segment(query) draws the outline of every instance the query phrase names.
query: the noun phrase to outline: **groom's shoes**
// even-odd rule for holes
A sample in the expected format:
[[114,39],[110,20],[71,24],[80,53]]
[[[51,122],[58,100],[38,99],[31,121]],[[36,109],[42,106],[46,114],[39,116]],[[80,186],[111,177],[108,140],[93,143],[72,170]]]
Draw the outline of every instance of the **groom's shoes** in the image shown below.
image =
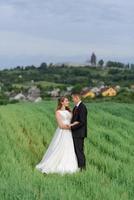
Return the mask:
[[80,167],[80,172],[86,171],[86,166],[82,167]]

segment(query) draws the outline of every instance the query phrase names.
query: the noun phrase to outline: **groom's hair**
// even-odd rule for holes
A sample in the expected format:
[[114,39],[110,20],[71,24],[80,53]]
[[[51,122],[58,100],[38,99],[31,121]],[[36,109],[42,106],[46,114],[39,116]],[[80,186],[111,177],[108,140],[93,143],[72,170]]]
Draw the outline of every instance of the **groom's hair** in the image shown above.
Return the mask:
[[77,96],[81,97],[81,93],[78,91],[72,91],[71,96],[74,95],[72,96]]

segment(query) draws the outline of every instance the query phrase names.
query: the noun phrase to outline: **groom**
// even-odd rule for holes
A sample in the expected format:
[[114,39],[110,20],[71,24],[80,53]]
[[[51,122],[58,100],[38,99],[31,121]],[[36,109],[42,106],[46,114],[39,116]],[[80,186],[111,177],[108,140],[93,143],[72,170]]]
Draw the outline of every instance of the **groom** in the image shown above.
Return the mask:
[[81,100],[81,95],[77,92],[73,92],[72,94],[72,98],[75,105],[74,109],[73,110],[73,116],[71,122],[72,123],[76,121],[80,122],[79,123],[71,127],[72,133],[74,144],[75,151],[77,158],[78,162],[78,166],[82,172],[83,169],[86,169],[86,163],[84,151],[84,138],[87,137],[87,109],[86,107]]

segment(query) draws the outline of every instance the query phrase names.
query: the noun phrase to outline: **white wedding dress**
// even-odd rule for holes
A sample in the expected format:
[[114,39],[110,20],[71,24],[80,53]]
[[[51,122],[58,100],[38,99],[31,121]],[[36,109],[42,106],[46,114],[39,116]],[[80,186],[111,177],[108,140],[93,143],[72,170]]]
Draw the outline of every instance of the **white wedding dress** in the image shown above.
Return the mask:
[[[77,160],[74,148],[73,140],[71,131],[70,130],[62,129],[58,127],[50,144],[47,150],[39,164],[36,165],[36,169],[37,169],[43,173],[47,173],[45,174],[52,173],[58,173],[62,174],[67,173],[73,173],[77,171],[79,171]],[[59,110],[60,114],[61,112],[62,123],[66,124],[70,124],[71,118],[72,118],[72,114],[69,111],[65,110]]]

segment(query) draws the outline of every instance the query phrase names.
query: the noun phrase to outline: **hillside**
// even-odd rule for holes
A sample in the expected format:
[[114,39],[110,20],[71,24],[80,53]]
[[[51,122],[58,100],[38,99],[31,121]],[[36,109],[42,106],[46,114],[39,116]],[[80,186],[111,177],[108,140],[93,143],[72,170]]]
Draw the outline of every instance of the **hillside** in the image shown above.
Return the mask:
[[54,113],[56,102],[45,101],[38,104],[26,103],[22,103],[4,106],[0,106],[0,200],[48,200],[69,200],[73,199],[78,200],[134,200],[134,158],[134,125],[133,121],[134,117],[134,104],[102,103],[92,103],[87,105],[89,113],[88,118],[88,137],[85,143],[85,149],[87,160],[87,171],[82,173],[77,173],[73,175],[43,175],[35,169],[35,165],[39,162],[51,139],[57,126],[54,117]]
[[29,66],[27,67],[16,67],[18,68],[0,70],[0,85],[3,89],[4,91],[8,89],[9,90],[17,88],[21,86],[22,88],[31,85],[31,81],[33,81],[34,79],[34,83],[46,88],[51,85],[42,83],[45,82],[43,81],[50,83],[50,82],[65,85],[71,85],[78,84],[82,83],[83,86],[95,86],[104,82],[104,84],[109,85],[113,85],[128,86],[134,83],[134,71],[133,67],[131,70],[125,68],[111,67],[105,67],[107,68],[99,67],[89,67],[85,66],[81,67],[82,66],[76,67],[71,67],[63,66],[59,67],[55,66],[41,67]]

